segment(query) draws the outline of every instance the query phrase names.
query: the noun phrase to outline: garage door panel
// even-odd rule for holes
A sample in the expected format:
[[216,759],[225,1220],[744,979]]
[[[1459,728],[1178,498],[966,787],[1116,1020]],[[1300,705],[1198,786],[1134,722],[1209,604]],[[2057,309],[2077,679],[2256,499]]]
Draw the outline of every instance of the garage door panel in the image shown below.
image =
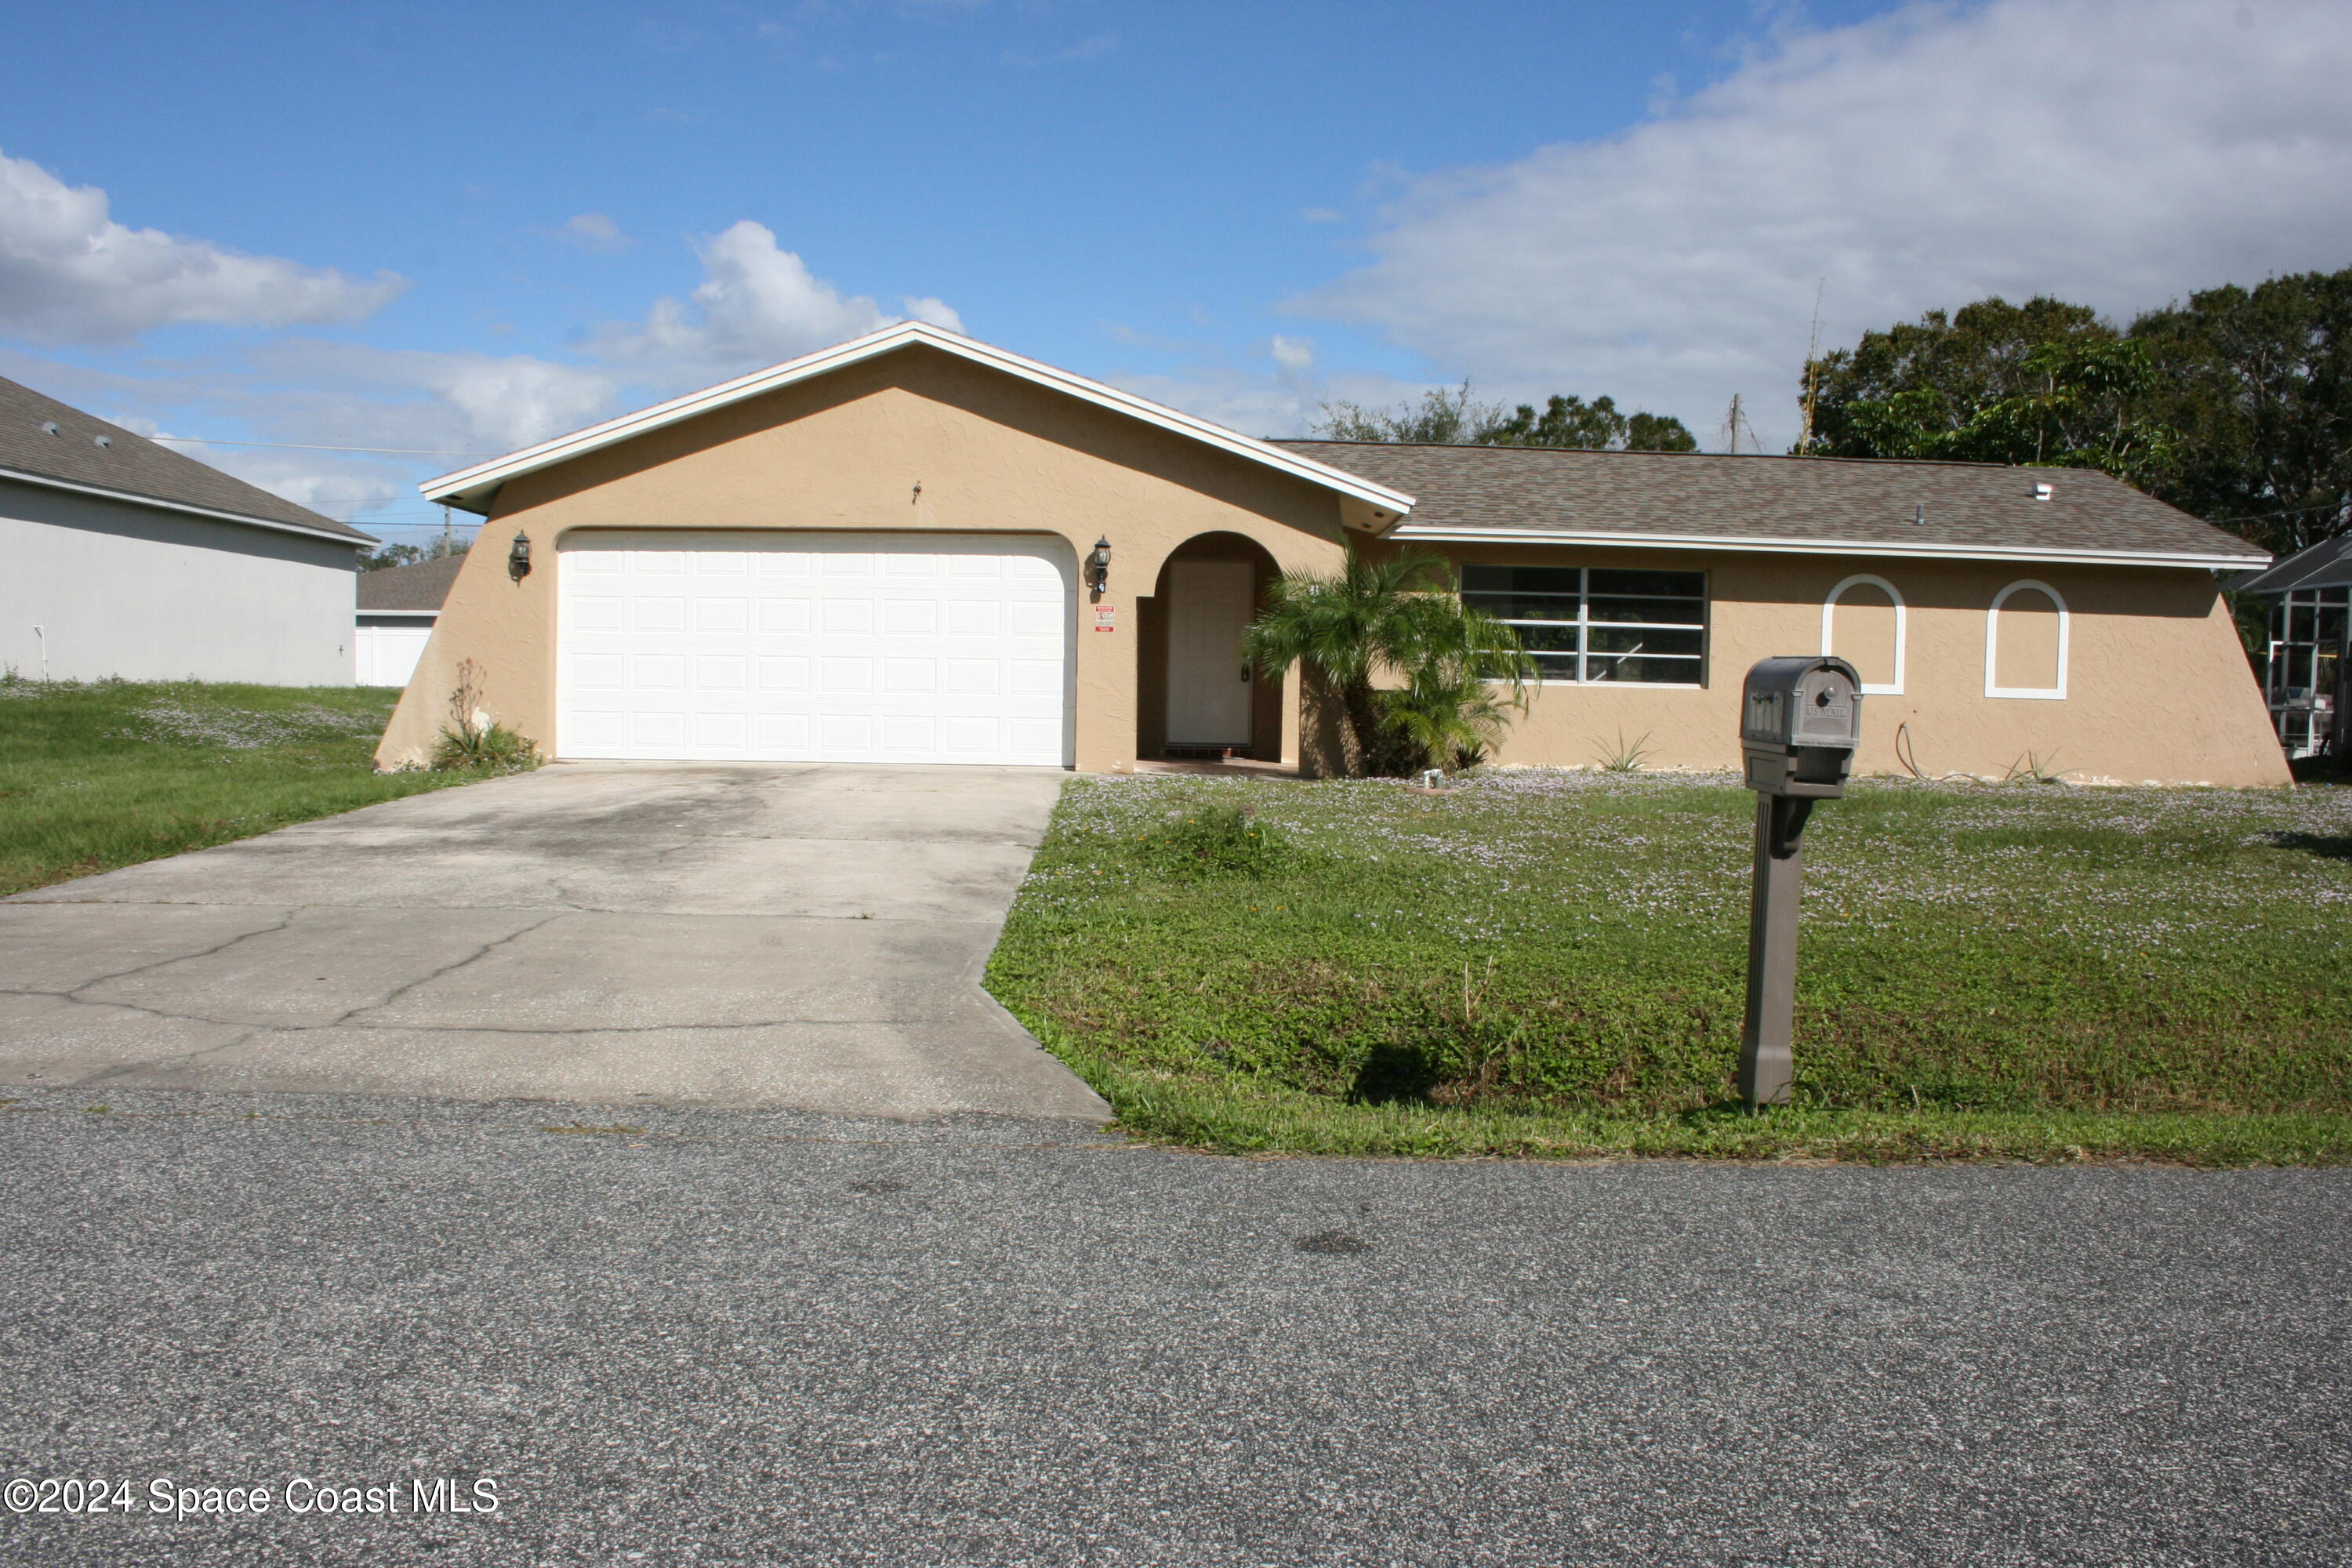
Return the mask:
[[758,629],[764,633],[805,633],[814,626],[813,603],[806,598],[782,599],[769,598],[760,601]]
[[762,691],[799,692],[807,690],[811,684],[812,660],[803,657],[766,657],[758,661],[759,686]]
[[737,633],[748,630],[750,623],[750,605],[748,600],[735,597],[702,597],[695,602],[694,627],[698,633]]
[[749,659],[740,656],[698,656],[694,662],[694,686],[698,692],[741,692],[749,688]]
[[559,755],[654,758],[878,761],[1068,764],[1075,574],[1060,542],[1020,536],[882,534],[833,536],[684,533],[578,535],[559,546]]
[[681,597],[657,596],[638,596],[631,601],[631,627],[634,631],[656,633],[683,631],[686,624],[686,600]]
[[875,606],[872,601],[860,598],[829,598],[821,602],[819,620],[823,633],[833,636],[869,634],[875,630]]

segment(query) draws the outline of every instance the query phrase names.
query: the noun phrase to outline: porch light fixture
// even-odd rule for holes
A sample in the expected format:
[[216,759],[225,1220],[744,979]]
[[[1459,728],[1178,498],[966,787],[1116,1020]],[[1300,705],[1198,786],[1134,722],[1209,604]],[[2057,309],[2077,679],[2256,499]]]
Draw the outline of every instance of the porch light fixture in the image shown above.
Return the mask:
[[1099,595],[1106,592],[1110,563],[1110,548],[1107,535],[1099,540],[1084,563],[1087,580],[1091,592]]
[[531,570],[530,542],[526,533],[519,531],[511,542],[508,562],[508,567],[511,580],[520,583]]

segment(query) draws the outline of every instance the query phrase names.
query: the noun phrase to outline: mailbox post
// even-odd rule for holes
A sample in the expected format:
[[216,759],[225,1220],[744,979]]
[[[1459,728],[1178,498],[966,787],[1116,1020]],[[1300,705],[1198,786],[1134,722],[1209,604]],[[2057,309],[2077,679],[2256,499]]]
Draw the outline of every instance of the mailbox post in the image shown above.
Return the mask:
[[1783,657],[1761,660],[1748,673],[1743,694],[1742,742],[1746,784],[1758,796],[1746,1013],[1738,1079],[1739,1093],[1749,1106],[1787,1103],[1790,1092],[1792,1014],[1802,865],[1801,847],[1802,831],[1816,801],[1841,798],[1859,737],[1861,695],[1859,675],[1850,664],[1833,657]]

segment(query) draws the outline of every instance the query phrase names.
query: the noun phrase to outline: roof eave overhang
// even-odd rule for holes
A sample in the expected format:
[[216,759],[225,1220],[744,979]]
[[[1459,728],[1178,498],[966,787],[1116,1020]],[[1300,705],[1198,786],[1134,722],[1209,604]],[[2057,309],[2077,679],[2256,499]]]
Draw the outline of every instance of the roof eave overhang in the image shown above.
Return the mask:
[[2268,556],[2177,552],[2075,549],[2061,547],[1993,546],[1887,541],[1831,541],[1599,531],[1460,529],[1417,525],[1408,521],[1391,531],[1398,541],[1596,546],[1788,554],[1867,556],[1967,561],[2009,561],[2059,564],[2134,565],[2214,570],[2249,570],[2265,565]]
[[1410,511],[1415,501],[1412,496],[1177,410],[926,323],[907,322],[425,482],[418,488],[429,500],[488,516],[499,486],[510,479],[545,468],[749,398],[918,344],[937,349],[1194,439],[1310,482],[1371,508],[1382,527]]
[[75,481],[29,471],[0,467],[0,479],[251,527],[326,540],[361,549],[380,542],[375,537],[360,532],[320,529],[264,518]]

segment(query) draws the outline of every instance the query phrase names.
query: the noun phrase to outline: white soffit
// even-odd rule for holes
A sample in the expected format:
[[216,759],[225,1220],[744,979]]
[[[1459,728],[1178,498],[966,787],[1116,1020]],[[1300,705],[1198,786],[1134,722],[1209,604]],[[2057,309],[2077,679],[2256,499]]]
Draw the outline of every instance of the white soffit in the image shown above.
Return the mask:
[[927,323],[909,321],[427,481],[417,488],[430,500],[487,516],[499,486],[509,480],[751,397],[917,343],[934,348],[1254,460],[1367,504],[1385,521],[1410,511],[1413,497],[1174,409]]
[[2242,571],[2266,563],[2269,557],[2149,551],[2105,550],[1875,541],[1832,541],[1600,531],[1454,529],[1415,526],[1408,521],[1389,534],[1396,541],[1625,547],[1723,552],[1957,560],[2039,562],[2065,564],[2141,565]]

